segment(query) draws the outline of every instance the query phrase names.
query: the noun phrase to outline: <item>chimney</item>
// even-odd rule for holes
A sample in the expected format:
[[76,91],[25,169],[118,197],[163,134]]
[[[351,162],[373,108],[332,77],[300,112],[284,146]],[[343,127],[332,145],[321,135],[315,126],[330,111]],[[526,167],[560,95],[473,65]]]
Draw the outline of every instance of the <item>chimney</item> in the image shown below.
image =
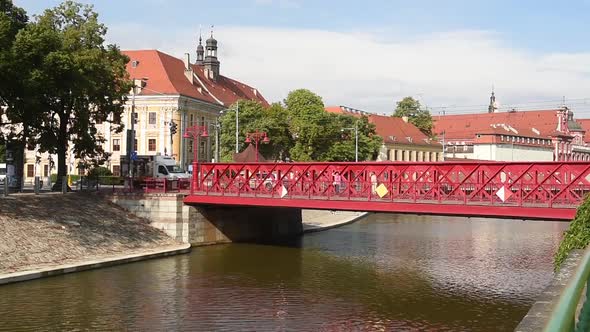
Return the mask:
[[402,120],[406,123],[408,123],[409,119],[408,116],[402,116]]
[[194,79],[193,70],[190,61],[190,55],[189,53],[185,53],[184,61],[184,72],[185,76],[189,81],[192,85],[194,83]]

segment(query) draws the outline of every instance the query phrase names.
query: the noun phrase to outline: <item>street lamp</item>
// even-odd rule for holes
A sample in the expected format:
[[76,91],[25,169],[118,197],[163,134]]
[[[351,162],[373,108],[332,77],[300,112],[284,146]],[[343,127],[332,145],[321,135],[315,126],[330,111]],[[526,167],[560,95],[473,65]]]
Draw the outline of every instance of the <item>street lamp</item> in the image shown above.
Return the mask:
[[[199,169],[199,137],[204,137],[205,138],[209,136],[207,130],[207,126],[203,125],[194,125],[186,128],[184,133],[183,138],[187,139],[192,138],[193,142],[193,159],[192,163],[193,167],[193,180],[195,177],[195,171],[198,177],[200,176]],[[199,186],[200,181],[197,181],[197,186]]]
[[[127,147],[128,169],[128,175],[130,179],[129,187],[132,188],[133,186],[133,165],[132,152],[136,150],[134,146],[135,144],[135,117],[136,119],[135,107],[136,87],[138,87],[136,84],[136,78],[133,78],[132,96],[131,115],[130,133],[128,133],[127,138]],[[145,85],[148,78],[145,77],[140,79],[140,83],[139,87],[143,88]]]
[[236,144],[235,149],[236,153],[239,153],[239,100],[235,103],[237,104],[236,111],[236,129],[235,134]]
[[252,143],[253,140],[255,144],[256,156],[255,155],[256,160],[254,161],[258,162],[259,161],[258,154],[258,146],[260,141],[264,144],[268,144],[270,141],[269,137],[268,137],[266,132],[259,132],[258,130],[255,132],[246,134],[246,138],[245,142],[248,143]]
[[358,162],[358,122],[359,121],[355,122],[355,127],[345,128],[341,129],[342,133],[345,130],[354,130],[355,134],[355,162]]

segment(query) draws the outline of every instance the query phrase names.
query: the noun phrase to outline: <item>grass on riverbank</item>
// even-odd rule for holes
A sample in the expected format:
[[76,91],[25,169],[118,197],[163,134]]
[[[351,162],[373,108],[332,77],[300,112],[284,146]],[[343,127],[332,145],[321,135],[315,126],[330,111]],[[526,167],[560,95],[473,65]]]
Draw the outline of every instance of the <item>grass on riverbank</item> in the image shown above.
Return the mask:
[[590,242],[590,196],[587,196],[584,201],[579,207],[575,217],[564,234],[564,237],[561,242],[555,257],[554,265],[556,273],[561,265],[571,251],[575,249],[584,249]]

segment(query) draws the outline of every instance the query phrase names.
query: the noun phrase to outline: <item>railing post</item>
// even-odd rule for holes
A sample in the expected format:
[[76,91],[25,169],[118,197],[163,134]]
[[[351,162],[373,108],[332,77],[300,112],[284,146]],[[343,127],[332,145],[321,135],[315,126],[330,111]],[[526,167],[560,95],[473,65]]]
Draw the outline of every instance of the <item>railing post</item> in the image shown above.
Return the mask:
[[4,195],[6,198],[9,194],[8,179],[8,177],[5,177],[3,186],[4,190]]

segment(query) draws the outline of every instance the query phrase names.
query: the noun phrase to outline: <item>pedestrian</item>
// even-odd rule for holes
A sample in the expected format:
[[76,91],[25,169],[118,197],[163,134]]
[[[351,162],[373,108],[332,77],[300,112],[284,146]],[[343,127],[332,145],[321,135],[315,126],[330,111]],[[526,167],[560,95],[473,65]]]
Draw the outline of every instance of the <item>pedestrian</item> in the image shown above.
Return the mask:
[[374,194],[376,193],[377,183],[377,177],[375,173],[373,172],[371,172],[370,175],[371,186],[371,190],[372,194]]
[[338,194],[340,193],[341,179],[341,175],[336,171],[333,176],[333,182],[335,193]]

